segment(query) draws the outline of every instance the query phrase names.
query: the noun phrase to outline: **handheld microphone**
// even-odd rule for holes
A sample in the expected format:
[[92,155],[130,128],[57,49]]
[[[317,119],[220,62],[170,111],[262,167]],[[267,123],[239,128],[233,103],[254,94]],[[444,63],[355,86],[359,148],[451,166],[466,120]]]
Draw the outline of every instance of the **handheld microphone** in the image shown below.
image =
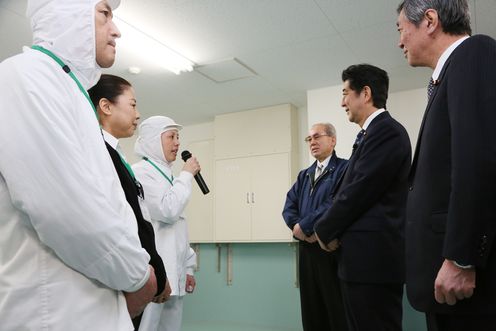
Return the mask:
[[[203,178],[200,173],[199,171],[194,177],[200,189],[204,195],[209,193],[210,192]],[[181,153],[181,157],[184,162],[186,162],[192,155],[189,151],[185,150]]]

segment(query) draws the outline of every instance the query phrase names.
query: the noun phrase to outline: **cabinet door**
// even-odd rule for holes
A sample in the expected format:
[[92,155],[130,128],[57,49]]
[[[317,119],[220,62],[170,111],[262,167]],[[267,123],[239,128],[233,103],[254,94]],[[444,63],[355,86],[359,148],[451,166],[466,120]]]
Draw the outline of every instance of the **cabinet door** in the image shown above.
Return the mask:
[[188,225],[190,242],[214,242],[213,219],[213,197],[215,193],[215,189],[213,179],[213,140],[191,142],[187,147],[199,161],[201,166],[201,174],[210,190],[210,194],[204,195],[199,188],[195,180],[192,183],[192,194],[186,210],[187,221]]
[[250,211],[251,207],[250,192],[250,158],[236,158],[216,161],[215,186],[215,240],[220,242],[243,241],[249,241],[251,238],[251,220]]
[[290,161],[288,153],[283,153],[254,157],[252,157],[252,189],[254,196],[252,207],[252,241],[291,241],[291,234],[286,225],[282,217],[282,212],[288,189],[289,190],[291,182],[290,169]]
[[218,159],[241,157],[287,152],[291,151],[292,141],[292,132],[294,124],[295,111],[292,106],[287,104],[258,109],[216,116],[214,129],[215,131],[215,157]]

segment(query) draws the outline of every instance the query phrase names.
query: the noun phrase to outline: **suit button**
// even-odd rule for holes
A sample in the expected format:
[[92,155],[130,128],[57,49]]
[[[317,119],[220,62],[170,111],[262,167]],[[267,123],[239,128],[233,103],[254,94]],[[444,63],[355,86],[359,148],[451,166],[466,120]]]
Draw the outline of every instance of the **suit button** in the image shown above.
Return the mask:
[[407,189],[410,191],[414,190],[413,189],[413,186],[411,186]]

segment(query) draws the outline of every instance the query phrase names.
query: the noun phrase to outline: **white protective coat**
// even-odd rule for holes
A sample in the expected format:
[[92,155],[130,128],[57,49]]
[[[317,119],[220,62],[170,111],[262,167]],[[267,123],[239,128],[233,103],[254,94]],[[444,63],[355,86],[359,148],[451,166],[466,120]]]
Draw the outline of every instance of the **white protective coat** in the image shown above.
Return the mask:
[[[143,160],[131,166],[137,178],[143,186],[145,198],[144,203],[149,213],[148,217],[154,226],[156,237],[156,247],[164,262],[172,292],[171,295],[180,297],[185,295],[186,274],[193,275],[193,269],[196,265],[196,254],[190,247],[186,220],[183,212],[191,196],[192,174],[186,171],[181,171],[178,177],[174,177],[173,185],[156,169],[147,161]],[[143,127],[155,120],[160,121],[160,117],[152,117],[143,122],[140,128],[140,133],[135,146],[136,153],[142,157],[147,157],[171,179],[173,178],[172,169],[172,164],[166,161],[163,155],[160,135],[169,129],[177,129],[177,127],[162,127],[158,125],[144,134]],[[165,319],[164,324],[181,326],[181,314],[177,313],[169,314],[160,310],[165,305],[151,304],[144,313],[140,330],[155,330],[161,317],[167,316],[169,323]],[[179,321],[169,321],[174,318]],[[147,316],[151,313],[155,316]],[[176,300],[174,302],[183,303]]]
[[[1,331],[133,330],[123,294],[120,290],[135,291],[142,287],[149,277],[148,265],[149,257],[139,242],[135,217],[124,196],[119,180],[104,144],[96,117],[89,103],[75,83],[53,59],[38,51],[26,48],[23,53],[8,59],[0,64],[0,325]],[[94,9],[99,0],[29,0],[28,15],[32,22],[34,43],[50,50],[69,66],[86,90],[95,84],[101,71],[95,60],[95,42]],[[107,1],[114,9],[120,1]]]

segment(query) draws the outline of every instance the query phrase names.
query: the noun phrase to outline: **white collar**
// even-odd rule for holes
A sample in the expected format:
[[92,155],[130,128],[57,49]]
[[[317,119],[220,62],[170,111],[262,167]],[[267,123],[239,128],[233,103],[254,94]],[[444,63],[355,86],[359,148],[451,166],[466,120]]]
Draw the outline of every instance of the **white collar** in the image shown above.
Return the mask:
[[468,36],[464,36],[457,40],[446,49],[442,54],[438,61],[434,71],[433,72],[432,77],[433,81],[437,81],[441,72],[442,69],[445,63],[454,50],[464,41],[470,37]]
[[366,130],[370,124],[377,116],[386,111],[384,108],[380,108],[382,109],[378,109],[375,111],[370,115],[369,116],[364,123],[362,127],[363,130]]
[[333,154],[332,152],[323,162],[321,162],[317,160],[317,166],[318,168],[321,164],[322,166],[322,170],[326,168],[328,165]]
[[113,149],[118,150],[119,146],[119,142],[117,138],[116,138],[112,135],[106,131],[102,129],[102,131],[104,139]]

